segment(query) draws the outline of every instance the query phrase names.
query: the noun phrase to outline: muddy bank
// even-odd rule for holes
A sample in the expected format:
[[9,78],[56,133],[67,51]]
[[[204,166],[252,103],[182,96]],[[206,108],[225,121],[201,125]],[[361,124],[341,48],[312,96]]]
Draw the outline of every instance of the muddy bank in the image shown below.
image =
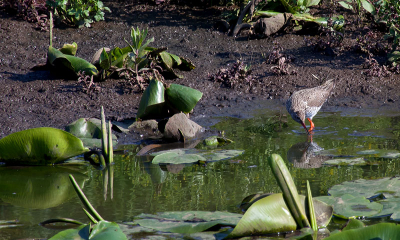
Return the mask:
[[[400,110],[399,99],[400,80],[398,74],[387,77],[371,77],[363,74],[363,56],[350,51],[334,56],[328,56],[314,51],[304,43],[304,36],[290,33],[257,40],[248,40],[246,36],[231,37],[212,28],[222,11],[215,8],[205,9],[180,6],[154,7],[126,2],[104,2],[113,12],[106,14],[106,21],[93,24],[93,28],[55,28],[53,43],[55,47],[60,47],[65,43],[77,42],[78,46],[77,56],[90,60],[92,56],[99,48],[105,47],[126,46],[124,39],[130,40],[130,27],[149,28],[149,37],[154,37],[155,41],[150,45],[156,47],[168,47],[169,52],[191,59],[196,66],[195,70],[179,73],[185,76],[181,79],[171,79],[166,82],[182,84],[204,92],[203,98],[196,107],[192,118],[206,125],[212,125],[205,120],[209,116],[228,115],[238,117],[248,116],[249,109],[263,107],[260,102],[273,100],[282,103],[295,90],[320,84],[322,79],[333,78],[337,81],[335,91],[322,110],[349,107],[362,109],[371,108],[375,109],[384,108],[394,111]],[[35,30],[32,24],[25,22],[2,9],[0,13],[0,34],[2,38],[0,46],[0,92],[2,96],[0,100],[0,137],[28,128],[47,126],[61,128],[75,120],[82,117],[99,117],[102,104],[109,119],[118,120],[135,117],[141,94],[133,91],[129,83],[121,79],[109,79],[104,82],[96,83],[100,90],[89,93],[83,92],[83,86],[72,80],[67,80],[46,70],[34,71],[30,69],[45,62],[49,41],[49,33]],[[209,75],[215,74],[220,68],[229,68],[238,60],[251,65],[253,80],[250,84],[243,84],[233,89],[209,80]],[[273,41],[277,41],[283,49],[283,53],[295,57],[290,67],[296,71],[297,75],[275,76],[271,70],[272,64],[266,64],[262,55],[271,52],[274,46]],[[359,33],[345,30],[345,43],[351,44]],[[320,80],[315,79],[312,75],[318,76]]]

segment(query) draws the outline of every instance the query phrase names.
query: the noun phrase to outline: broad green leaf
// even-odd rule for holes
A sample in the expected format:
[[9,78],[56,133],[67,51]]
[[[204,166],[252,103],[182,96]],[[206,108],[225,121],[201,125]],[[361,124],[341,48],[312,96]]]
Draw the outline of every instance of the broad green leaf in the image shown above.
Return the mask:
[[308,0],[306,6],[306,7],[315,6],[313,5],[318,5],[321,0]]
[[169,54],[174,60],[177,64],[179,66],[182,62],[180,58],[181,57],[179,57],[176,55],[169,53]]
[[182,62],[179,66],[180,69],[185,70],[191,70],[195,69],[196,66],[188,59],[184,58],[185,57],[180,57],[180,59]]
[[71,44],[64,44],[64,46],[58,50],[64,54],[68,55],[75,56],[77,51],[77,44],[78,43],[74,42]]
[[343,228],[343,231],[345,231],[353,229],[357,229],[365,227],[365,224],[361,221],[357,219],[350,219],[347,224],[346,227]]
[[375,8],[373,4],[366,0],[361,0],[362,5],[365,10],[370,13],[374,13],[375,12]]
[[207,150],[189,149],[173,149],[171,150],[162,151],[154,153],[150,155],[155,156],[152,162],[154,164],[161,164],[159,163],[165,164],[170,163],[168,164],[173,164],[192,163],[200,161],[216,161],[229,159],[238,156],[244,152],[241,150],[211,150],[205,151]]
[[386,178],[371,180],[359,179],[359,180],[343,182],[343,183],[334,186],[327,192],[332,196],[337,197],[341,196],[345,194],[350,194],[354,196],[362,196],[369,199],[379,196],[383,195],[385,198],[400,197],[400,177],[394,178]]
[[354,10],[353,9],[352,5],[351,5],[348,3],[344,1],[342,1],[338,3],[340,4],[340,5],[345,8],[350,10]]
[[[296,230],[298,225],[289,210],[281,193],[275,194],[269,195],[260,199],[256,199],[247,210],[242,218],[228,237],[238,237],[252,235],[260,235],[270,233],[275,233]],[[332,207],[318,200],[313,199],[313,204],[315,207],[316,220],[319,227],[326,227],[330,221],[333,211]],[[300,195],[300,201],[303,207],[305,207],[305,196]]]
[[159,115],[162,111],[162,105],[164,102],[164,88],[163,84],[159,81],[154,79],[152,79],[143,94],[140,102],[139,107],[137,114],[137,118],[144,119],[147,117]]
[[325,238],[325,240],[365,240],[380,239],[384,240],[389,239],[400,239],[400,226],[392,223],[381,223],[363,228],[348,230],[335,234],[329,237]]
[[65,54],[49,45],[48,58],[48,60],[51,65],[57,66],[61,66],[72,71],[75,74],[81,71],[88,75],[97,75],[98,71],[94,65],[84,59],[69,55]]
[[334,210],[334,214],[339,217],[346,218],[344,219],[359,217],[367,217],[375,215],[380,212],[384,207],[380,204],[375,202],[371,202],[367,199],[365,197],[355,196],[349,194],[345,194],[339,197],[327,196],[322,196],[315,198],[333,206]]
[[167,68],[172,69],[173,65],[173,60],[170,54],[164,51],[159,54],[163,62],[167,67]]
[[70,229],[60,232],[48,240],[72,240],[70,239],[79,240],[111,240],[109,239],[118,240],[123,240],[128,239],[116,223],[104,221],[99,221],[98,223],[92,226],[92,229],[90,229],[90,225],[82,225],[75,229]]
[[98,223],[94,225],[91,231],[90,235],[88,239],[93,240],[111,240],[109,239],[116,240],[122,240],[127,239],[127,238],[123,232],[122,232],[117,223],[113,222],[103,221],[99,221]]
[[108,54],[107,53],[103,47],[103,50],[100,56],[99,63],[101,68],[105,70],[108,70],[111,66],[110,58]]
[[83,187],[85,181],[89,178],[85,174],[60,166],[53,167],[45,166],[37,166],[33,167],[19,167],[18,169],[6,167],[0,167],[0,199],[4,202],[14,205],[30,209],[45,209],[55,207],[65,202],[75,195],[75,191],[69,181],[69,174],[73,173],[76,177],[78,184]]
[[168,104],[172,105],[176,109],[185,113],[189,113],[195,106],[197,103],[201,98],[203,94],[199,91],[195,89],[181,85],[175,84],[171,84],[166,90],[167,100],[168,98]]
[[72,240],[70,239],[78,240],[89,239],[89,237],[90,225],[82,225],[75,229],[68,229],[60,232],[49,239],[50,240]]
[[70,133],[79,138],[96,138],[100,139],[102,137],[101,128],[101,122],[99,119],[93,118],[81,118],[66,126],[65,130]]
[[61,162],[71,157],[79,155],[89,151],[89,149],[85,148],[81,140],[69,133],[58,129],[46,127],[35,128],[22,131],[11,134],[1,139],[0,140],[0,161],[8,164],[19,165],[27,164],[28,165],[46,165]]
[[310,226],[304,207],[301,205],[299,196],[297,190],[296,186],[293,181],[292,177],[283,160],[279,154],[273,154],[268,158],[268,162],[275,177],[281,189],[288,208],[299,226],[301,228]]

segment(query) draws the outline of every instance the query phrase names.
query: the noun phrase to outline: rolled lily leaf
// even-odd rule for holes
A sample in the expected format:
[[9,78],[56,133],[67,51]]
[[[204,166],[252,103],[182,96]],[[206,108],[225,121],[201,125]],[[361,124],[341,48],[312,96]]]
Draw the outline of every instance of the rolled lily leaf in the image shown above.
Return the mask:
[[81,58],[62,53],[62,52],[56,49],[51,46],[49,46],[48,55],[48,61],[51,65],[63,67],[70,70],[75,74],[81,71],[88,75],[95,75],[99,74],[97,69],[94,65],[87,61]]
[[303,206],[301,204],[299,196],[297,190],[290,173],[287,168],[283,160],[280,155],[276,154],[272,154],[268,159],[269,164],[273,173],[283,193],[284,198],[286,202],[291,213],[298,224],[300,228],[306,227],[310,226],[308,219]]
[[77,44],[78,43],[74,42],[71,44],[64,44],[64,46],[58,50],[65,54],[68,55],[75,56],[77,51]]
[[100,221],[91,227],[89,224],[85,225],[82,225],[76,229],[69,229],[61,232],[57,234],[48,240],[65,240],[69,239],[80,240],[107,240],[111,239],[116,240],[123,240],[128,239],[123,232],[122,232],[117,223],[105,221]]
[[352,240],[356,239],[359,240],[382,239],[400,239],[400,225],[392,223],[380,223],[374,225],[363,228],[354,229],[343,231],[339,233],[334,234],[324,240]]
[[144,119],[145,119],[152,116],[160,116],[161,114],[164,101],[164,88],[163,84],[159,81],[154,79],[152,79],[143,94],[140,102],[139,107],[137,114],[137,118]]
[[78,138],[69,133],[59,129],[45,127],[40,128],[35,128],[22,131],[11,134],[1,139],[0,140],[0,161],[8,164],[17,165],[44,165],[57,163],[89,151],[89,149],[84,147],[82,141]]
[[96,138],[101,139],[102,135],[100,127],[101,127],[101,123],[99,119],[93,118],[81,118],[66,126],[65,130],[79,138]]
[[[232,238],[251,235],[260,235],[264,234],[291,231],[298,229],[297,224],[287,206],[281,192],[277,194],[267,195],[263,195],[259,197],[254,196],[255,200],[247,210],[242,218],[228,237]],[[326,227],[330,221],[333,211],[332,207],[320,201],[313,199],[313,204],[315,208],[316,219],[318,227]],[[300,202],[304,208],[305,204],[305,196],[300,195]]]
[[185,113],[189,113],[195,106],[202,96],[202,92],[192,88],[181,85],[175,84],[171,84],[166,90],[168,104],[172,105],[174,108]]

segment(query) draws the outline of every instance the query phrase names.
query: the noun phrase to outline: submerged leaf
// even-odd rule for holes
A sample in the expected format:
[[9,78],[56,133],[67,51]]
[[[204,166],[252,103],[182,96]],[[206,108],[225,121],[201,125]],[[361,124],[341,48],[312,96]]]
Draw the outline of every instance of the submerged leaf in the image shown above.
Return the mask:
[[365,197],[355,196],[348,194],[346,194],[339,197],[327,196],[322,196],[315,198],[333,206],[335,215],[346,219],[350,218],[359,217],[367,217],[372,216],[380,212],[384,207],[380,204],[375,202],[371,202],[367,199]]

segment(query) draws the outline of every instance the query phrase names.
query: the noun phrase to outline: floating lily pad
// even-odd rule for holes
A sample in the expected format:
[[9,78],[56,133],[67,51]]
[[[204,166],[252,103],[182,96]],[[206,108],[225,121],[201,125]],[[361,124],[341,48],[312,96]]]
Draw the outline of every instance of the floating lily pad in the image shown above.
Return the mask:
[[152,162],[154,164],[161,164],[159,163],[165,164],[170,163],[168,164],[173,164],[192,163],[200,161],[216,161],[229,159],[240,155],[245,151],[241,150],[213,150],[205,151],[194,149],[174,149],[172,150],[162,151],[150,154],[153,156],[155,156]]
[[60,232],[48,240],[62,240],[67,239],[82,240],[107,240],[111,239],[116,240],[123,240],[128,239],[123,232],[122,232],[117,223],[105,221],[99,221],[98,223],[91,226],[90,224],[82,225],[75,229],[70,229]]
[[377,214],[370,217],[377,218],[378,218],[390,216],[390,219],[394,221],[400,221],[400,198],[388,198],[390,199],[386,199],[378,201],[376,201],[382,205],[383,205],[383,210]]
[[354,196],[349,194],[345,194],[339,197],[327,196],[315,197],[317,199],[326,203],[333,206],[334,212],[336,216],[348,219],[348,218],[361,217],[367,217],[375,215],[380,212],[384,207],[380,204],[375,202],[371,202],[364,197],[358,196]]
[[365,158],[342,158],[340,159],[336,159],[328,160],[324,162],[323,161],[323,165],[358,165],[365,165],[368,163],[363,159]]
[[73,135],[62,130],[53,128],[44,127],[42,128],[35,128],[22,131],[11,134],[1,139],[0,140],[0,161],[8,164],[19,165],[42,165],[58,163],[70,158],[84,153],[89,151],[89,149],[85,148],[81,140]]
[[158,213],[157,215],[147,214],[141,214],[135,218],[140,218],[135,220],[130,224],[134,225],[139,224],[140,226],[152,229],[156,231],[190,234],[204,231],[218,225],[225,226],[235,226],[243,215],[234,213],[224,212],[188,211],[184,211],[182,212],[172,212]]
[[361,179],[354,181],[350,181],[344,182],[338,185],[333,186],[328,192],[331,196],[337,197],[346,194],[351,194],[354,196],[362,196],[369,199],[382,195],[387,198],[396,197],[400,197],[400,178],[399,177],[395,178],[385,178],[373,180],[369,180]]
[[391,223],[381,223],[373,225],[363,228],[354,229],[343,231],[325,238],[325,240],[353,240],[358,239],[356,240],[373,239],[400,239],[400,225],[395,224]]

